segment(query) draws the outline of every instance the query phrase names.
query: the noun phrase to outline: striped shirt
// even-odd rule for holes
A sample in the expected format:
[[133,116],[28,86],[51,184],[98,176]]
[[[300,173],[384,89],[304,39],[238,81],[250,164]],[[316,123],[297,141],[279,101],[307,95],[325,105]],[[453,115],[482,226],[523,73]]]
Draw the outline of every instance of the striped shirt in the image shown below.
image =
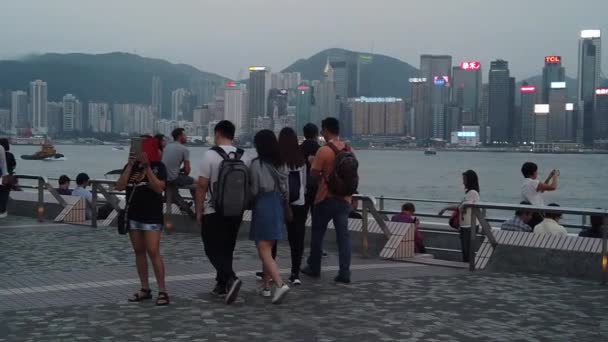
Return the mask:
[[521,220],[522,219],[517,216],[515,216],[515,217],[511,219],[504,222],[501,226],[501,230],[513,231],[526,232],[532,232],[532,228],[527,224]]

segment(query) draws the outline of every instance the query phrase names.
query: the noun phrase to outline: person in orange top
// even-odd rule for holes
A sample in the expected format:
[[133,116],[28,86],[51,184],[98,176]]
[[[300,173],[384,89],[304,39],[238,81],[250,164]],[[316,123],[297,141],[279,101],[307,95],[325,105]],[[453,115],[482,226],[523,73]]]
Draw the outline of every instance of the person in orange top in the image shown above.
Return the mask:
[[351,196],[337,196],[330,193],[328,185],[328,179],[334,170],[337,153],[344,150],[352,152],[349,146],[339,139],[339,121],[334,118],[326,118],[322,123],[322,129],[321,133],[327,144],[318,150],[311,167],[311,173],[313,180],[319,184],[315,200],[312,222],[310,253],[307,262],[307,266],[301,272],[311,277],[320,277],[323,238],[330,220],[333,220],[335,228],[339,253],[339,274],[334,280],[339,283],[350,283],[351,243],[348,227],[348,217],[351,211]]

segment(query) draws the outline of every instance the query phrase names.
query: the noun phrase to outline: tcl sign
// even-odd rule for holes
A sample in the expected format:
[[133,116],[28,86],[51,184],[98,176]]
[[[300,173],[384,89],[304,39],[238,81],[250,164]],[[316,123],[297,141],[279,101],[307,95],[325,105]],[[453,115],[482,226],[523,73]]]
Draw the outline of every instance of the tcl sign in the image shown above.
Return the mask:
[[472,61],[468,62],[462,62],[461,65],[460,64],[462,70],[479,70],[481,65],[479,61]]
[[608,94],[608,88],[599,88],[597,89],[596,90],[596,95],[601,96],[607,96]]
[[546,56],[545,59],[545,63],[553,64],[556,63],[560,63],[561,61],[561,56]]

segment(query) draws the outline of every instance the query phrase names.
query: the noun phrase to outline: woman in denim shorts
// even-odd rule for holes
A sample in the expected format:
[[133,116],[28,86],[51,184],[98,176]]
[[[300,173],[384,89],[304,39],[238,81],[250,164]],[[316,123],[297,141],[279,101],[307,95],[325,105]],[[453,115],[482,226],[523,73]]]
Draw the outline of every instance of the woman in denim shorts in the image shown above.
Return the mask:
[[169,298],[165,286],[165,273],[164,264],[159,251],[160,240],[162,229],[164,223],[162,194],[165,188],[166,176],[165,166],[160,161],[159,153],[144,153],[137,158],[131,154],[116,187],[117,191],[126,189],[126,197],[129,202],[127,218],[129,223],[129,234],[136,258],[136,265],[141,284],[141,289],[128,299],[131,303],[152,299],[152,291],[149,286],[148,275],[148,256],[152,264],[159,289],[156,305],[169,305]]

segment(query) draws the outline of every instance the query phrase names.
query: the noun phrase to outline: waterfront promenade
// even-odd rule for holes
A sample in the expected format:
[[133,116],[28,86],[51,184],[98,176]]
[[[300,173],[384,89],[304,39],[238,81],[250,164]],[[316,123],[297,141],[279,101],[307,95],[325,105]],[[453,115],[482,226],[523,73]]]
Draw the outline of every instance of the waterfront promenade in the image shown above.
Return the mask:
[[[257,295],[254,273],[261,268],[251,241],[239,240],[235,254],[235,268],[245,282],[240,299],[230,307],[209,294],[215,275],[204,255],[199,237],[191,234],[164,235],[161,247],[168,273],[167,283],[172,302],[169,307],[154,307],[153,302],[128,304],[125,298],[139,288],[132,255],[127,237],[117,235],[114,228],[96,228],[37,222],[31,219],[10,217],[0,223],[0,341],[340,341],[603,341],[608,340],[608,287],[589,281],[518,274],[471,273],[462,269],[390,261],[353,256],[353,284],[346,286],[333,284],[337,262],[334,246],[328,246],[329,257],[324,260],[324,272],[320,281],[303,277],[304,285],[294,288],[283,305],[273,306],[268,300]],[[289,267],[289,254],[286,242],[279,248],[279,266],[286,271]]]

